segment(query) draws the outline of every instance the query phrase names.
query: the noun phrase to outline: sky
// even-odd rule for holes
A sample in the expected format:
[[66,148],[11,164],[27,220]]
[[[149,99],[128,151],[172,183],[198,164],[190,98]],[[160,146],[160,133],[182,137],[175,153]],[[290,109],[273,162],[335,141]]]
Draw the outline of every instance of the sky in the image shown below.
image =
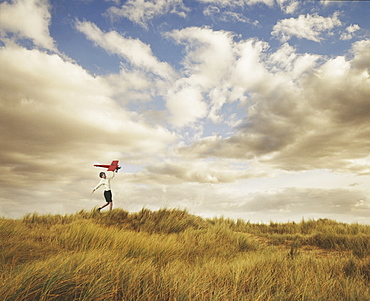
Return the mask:
[[0,3],[0,217],[21,218],[28,213],[51,214],[70,214],[83,210],[89,211],[104,204],[103,188],[91,194],[103,169],[94,167],[94,163],[108,164],[118,159],[122,168],[112,181],[114,207],[136,212],[142,209],[178,208],[206,218],[223,217],[260,223],[296,221],[325,218],[348,223],[370,223],[370,20],[370,1],[222,0],[7,0]]

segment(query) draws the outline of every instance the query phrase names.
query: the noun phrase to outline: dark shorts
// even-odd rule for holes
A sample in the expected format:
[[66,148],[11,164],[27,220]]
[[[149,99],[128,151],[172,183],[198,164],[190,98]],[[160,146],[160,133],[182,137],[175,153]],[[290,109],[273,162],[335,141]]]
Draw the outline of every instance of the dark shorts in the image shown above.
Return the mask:
[[109,191],[104,191],[104,195],[106,202],[110,203],[111,201],[112,203],[112,193],[109,189]]

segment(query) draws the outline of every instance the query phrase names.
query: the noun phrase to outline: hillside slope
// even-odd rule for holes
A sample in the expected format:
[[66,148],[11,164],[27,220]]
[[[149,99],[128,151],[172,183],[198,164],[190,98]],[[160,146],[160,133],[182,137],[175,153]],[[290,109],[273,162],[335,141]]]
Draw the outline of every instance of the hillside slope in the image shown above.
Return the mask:
[[254,224],[240,220],[236,221],[222,218],[204,219],[190,214],[186,211],[162,209],[154,212],[146,209],[136,213],[129,213],[120,209],[104,213],[82,211],[72,215],[28,215],[19,220],[0,219],[1,275],[0,294],[7,300],[212,300],[370,300],[370,225],[344,224],[329,220],[305,221],[298,223],[286,223]]

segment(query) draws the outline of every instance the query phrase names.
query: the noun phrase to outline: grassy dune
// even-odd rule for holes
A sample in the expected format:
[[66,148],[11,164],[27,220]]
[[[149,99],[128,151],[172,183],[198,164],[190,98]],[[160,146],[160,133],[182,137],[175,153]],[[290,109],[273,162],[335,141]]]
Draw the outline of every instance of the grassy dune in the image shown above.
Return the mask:
[[110,212],[99,213],[82,211],[72,215],[28,215],[19,220],[0,219],[1,272],[0,295],[5,300],[180,300],[331,300],[370,300],[370,226],[338,223],[330,220],[304,221],[297,223],[282,223],[258,224],[221,218],[205,219],[192,215],[185,211],[164,209],[154,212],[144,209],[137,213],[129,213],[123,210],[117,209]]

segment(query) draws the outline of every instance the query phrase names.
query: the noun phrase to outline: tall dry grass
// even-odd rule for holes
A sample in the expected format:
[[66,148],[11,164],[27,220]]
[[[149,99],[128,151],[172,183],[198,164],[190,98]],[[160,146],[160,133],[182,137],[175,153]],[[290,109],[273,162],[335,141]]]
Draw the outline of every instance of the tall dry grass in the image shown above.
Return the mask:
[[[117,209],[103,214],[82,211],[71,215],[46,215],[30,214],[19,220],[0,219],[1,272],[0,295],[6,300],[208,300],[370,300],[370,259],[367,251],[370,235],[370,225],[351,225],[325,220],[281,224],[271,223],[267,225],[220,218],[205,220],[181,210],[162,209],[154,212],[144,209],[136,214]],[[326,251],[326,256],[319,256],[315,253],[303,252],[305,245]]]

